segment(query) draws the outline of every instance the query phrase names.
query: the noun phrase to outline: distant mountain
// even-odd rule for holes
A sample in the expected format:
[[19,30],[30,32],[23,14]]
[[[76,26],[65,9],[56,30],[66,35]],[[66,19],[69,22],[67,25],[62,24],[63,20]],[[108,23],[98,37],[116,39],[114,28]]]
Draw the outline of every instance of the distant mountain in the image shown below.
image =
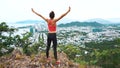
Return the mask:
[[57,24],[59,25],[60,24],[64,24],[72,22],[70,21],[74,21],[74,20],[66,18],[62,18],[64,19],[59,20]]
[[116,24],[117,23],[118,24],[119,23],[120,25],[120,18],[110,18],[105,20],[108,20]]
[[72,22],[64,24],[59,24],[58,27],[65,27],[78,26],[78,27],[81,26],[87,26],[96,27],[100,27],[104,26],[104,25],[97,22],[84,22],[74,21],[76,22]]
[[[43,20],[25,20],[16,22],[18,24],[30,24],[41,23],[45,23],[45,21]],[[74,20],[70,19],[64,18],[66,19],[60,19],[62,20],[58,21],[57,25],[58,24],[68,23]]]
[[44,23],[44,21],[38,20],[25,20],[16,22],[18,24],[31,24],[40,23]]
[[19,21],[12,25],[13,26],[15,26],[17,28],[28,28],[32,26],[36,26],[39,27],[37,26],[41,27],[46,26],[46,24],[44,20],[22,20],[24,21]]
[[[107,25],[110,24],[114,25],[115,24],[120,24],[120,23],[114,23],[114,21],[120,22],[119,21],[120,19],[119,18],[115,19],[107,19],[107,20],[99,18],[94,18],[96,19],[90,19],[82,22],[71,20],[73,19],[63,19],[59,21],[58,21],[57,25],[60,27],[64,27],[77,26],[86,26],[99,27],[103,26],[107,24]],[[42,25],[47,26],[47,22],[46,24],[44,20],[22,20],[24,21],[19,21],[15,23],[17,24],[12,24],[13,27],[14,25],[18,27],[24,26],[37,25],[39,24],[40,27]]]
[[92,19],[86,20],[86,22],[97,22],[103,24],[112,24],[113,22],[106,20],[99,18],[96,18]]

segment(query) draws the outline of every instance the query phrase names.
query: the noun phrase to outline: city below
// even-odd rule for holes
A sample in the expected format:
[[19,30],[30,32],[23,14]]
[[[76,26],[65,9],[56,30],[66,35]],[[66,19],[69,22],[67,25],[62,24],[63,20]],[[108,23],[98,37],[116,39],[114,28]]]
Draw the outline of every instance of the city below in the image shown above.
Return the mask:
[[[118,24],[101,24],[97,22],[79,22],[78,21],[69,23],[63,24],[56,25],[58,26],[57,29],[57,36],[58,44],[64,44],[62,45],[71,44],[84,46],[84,43],[93,41],[96,42],[101,42],[105,40],[109,40],[107,41],[113,40],[120,37],[120,25]],[[31,32],[32,34],[32,38],[31,36],[32,42],[38,42],[38,38],[40,37],[45,40],[44,41],[45,45],[46,44],[47,34],[47,26],[45,24],[37,23],[38,24],[34,24],[26,27],[21,27],[17,28],[20,30],[15,34],[21,34],[27,32]]]

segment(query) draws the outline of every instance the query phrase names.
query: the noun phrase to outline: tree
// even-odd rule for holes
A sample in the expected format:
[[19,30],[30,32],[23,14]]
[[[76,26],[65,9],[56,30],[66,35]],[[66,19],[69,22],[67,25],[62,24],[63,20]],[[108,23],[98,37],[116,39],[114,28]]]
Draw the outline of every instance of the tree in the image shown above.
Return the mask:
[[[0,50],[3,48],[7,50],[9,50],[11,51],[7,51],[9,52],[13,51],[10,49],[14,49],[9,47],[11,46],[9,45],[13,45],[14,41],[13,43],[13,39],[12,35],[15,30],[15,28],[9,28],[7,24],[5,22],[1,22],[3,23],[0,23]],[[2,56],[4,52],[1,53],[0,51],[0,56]]]
[[76,46],[71,44],[67,44],[69,45],[63,45],[59,46],[60,50],[64,52],[68,55],[69,59],[74,60],[76,56],[76,55],[80,55],[80,51],[79,47]]
[[120,59],[120,49],[119,51],[120,45],[120,39],[118,38],[116,39],[115,39],[111,41],[96,42],[92,42],[88,43],[85,44],[86,47],[85,48],[90,54],[88,57],[92,56],[91,57],[90,62],[91,64],[95,64],[100,66],[104,68],[118,68],[120,65],[119,61]]

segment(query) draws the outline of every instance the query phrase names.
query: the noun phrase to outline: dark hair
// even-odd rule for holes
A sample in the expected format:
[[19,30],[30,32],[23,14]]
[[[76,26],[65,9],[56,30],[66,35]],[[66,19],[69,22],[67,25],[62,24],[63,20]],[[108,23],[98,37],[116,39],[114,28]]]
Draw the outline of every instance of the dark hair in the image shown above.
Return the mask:
[[54,11],[51,11],[49,15],[49,16],[52,20],[55,16],[55,15]]

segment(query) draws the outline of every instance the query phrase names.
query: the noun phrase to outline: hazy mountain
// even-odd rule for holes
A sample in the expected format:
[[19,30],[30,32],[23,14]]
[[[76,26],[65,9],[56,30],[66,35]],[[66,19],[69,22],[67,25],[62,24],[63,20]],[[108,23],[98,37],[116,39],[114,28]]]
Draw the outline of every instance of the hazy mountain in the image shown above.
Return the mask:
[[40,23],[44,23],[44,21],[38,20],[25,20],[16,22],[18,24],[31,24]]
[[[18,24],[28,24],[41,23],[45,23],[45,21],[43,20],[25,20],[16,22]],[[63,19],[59,20],[57,24],[69,23],[70,22],[74,20],[70,19],[64,18],[66,19]]]
[[103,24],[96,22],[83,22],[75,21],[73,22],[72,22],[64,24],[60,24],[57,26],[61,27],[65,27],[78,26],[78,27],[81,26],[87,26],[96,27],[100,27],[105,26]]
[[114,22],[111,22],[111,21],[99,18],[96,18],[92,19],[86,20],[86,22],[97,22],[103,24],[112,24]]
[[[103,26],[103,24],[119,24],[120,22],[119,23],[120,19],[120,18],[113,18],[105,20],[106,19],[96,18],[87,20],[83,22],[75,21],[71,19],[65,19],[67,18],[63,19],[60,19],[62,20],[58,21],[57,25],[60,27],[66,26],[64,27],[73,26],[95,26],[93,27],[99,26]],[[42,20],[22,20],[24,21],[20,21],[16,22],[15,26],[24,26],[32,25],[37,24],[35,25],[40,24],[41,24],[45,26],[48,24],[44,22],[46,21]],[[13,25],[13,24],[12,23],[12,25]],[[16,24],[17,24],[18,25],[16,25]]]
[[108,20],[114,23],[119,23],[120,25],[120,18],[110,18],[105,20]]
[[28,27],[32,25],[35,26],[37,25],[38,26],[42,25],[40,26],[46,26],[46,24],[44,20],[22,20],[24,21],[19,21],[14,24],[12,24],[13,26],[18,27]]
[[57,24],[59,25],[60,24],[64,24],[69,23],[73,21],[74,21],[74,20],[66,18],[62,18],[64,19],[59,20]]

